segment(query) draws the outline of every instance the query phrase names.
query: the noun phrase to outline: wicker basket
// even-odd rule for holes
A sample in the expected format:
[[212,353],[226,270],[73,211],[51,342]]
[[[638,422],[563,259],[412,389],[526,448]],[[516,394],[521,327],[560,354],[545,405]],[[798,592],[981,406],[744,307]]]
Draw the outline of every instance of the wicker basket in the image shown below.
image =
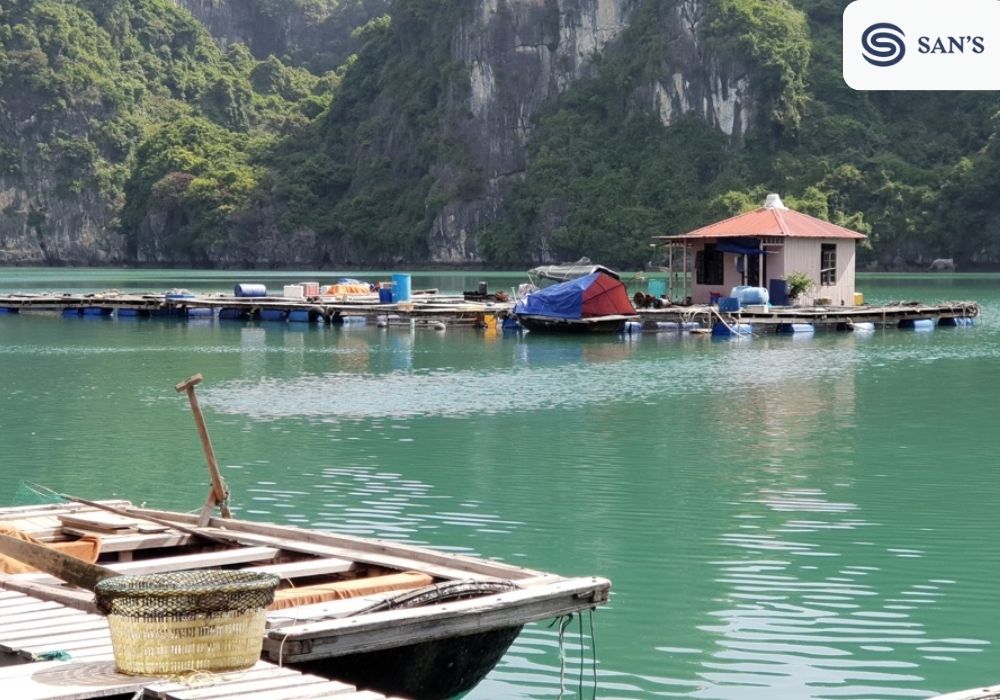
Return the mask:
[[206,570],[132,576],[117,576],[102,580],[95,589],[98,610],[108,616],[115,662],[119,672],[134,675],[174,674],[200,670],[223,671],[249,667],[259,659],[265,624],[265,608],[272,601],[279,578],[269,574],[222,570]]

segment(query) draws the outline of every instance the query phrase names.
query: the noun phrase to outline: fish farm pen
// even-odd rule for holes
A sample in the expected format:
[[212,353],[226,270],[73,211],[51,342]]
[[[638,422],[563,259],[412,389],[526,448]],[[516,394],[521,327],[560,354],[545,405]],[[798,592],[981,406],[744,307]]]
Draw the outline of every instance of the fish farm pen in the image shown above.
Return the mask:
[[[0,315],[33,312],[59,313],[68,317],[173,318],[339,324],[358,321],[389,325],[433,324],[437,327],[487,324],[502,319],[504,328],[511,327],[513,301],[475,300],[428,291],[413,293],[407,301],[393,302],[372,295],[295,297],[271,296],[248,297],[222,294],[165,293],[153,294],[108,292],[79,294],[47,292],[0,295]],[[751,305],[728,311],[724,305],[666,305],[659,308],[638,308],[635,320],[627,325],[626,332],[711,332],[716,335],[759,333],[804,333],[832,330],[844,331],[889,328],[927,330],[936,326],[972,326],[980,314],[980,306],[971,300],[929,304],[905,302],[855,306],[789,306]]]

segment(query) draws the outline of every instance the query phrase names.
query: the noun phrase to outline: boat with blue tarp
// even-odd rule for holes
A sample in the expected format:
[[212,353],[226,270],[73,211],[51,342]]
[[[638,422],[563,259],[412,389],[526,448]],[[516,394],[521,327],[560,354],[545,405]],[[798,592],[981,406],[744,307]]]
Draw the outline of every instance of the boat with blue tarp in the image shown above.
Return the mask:
[[628,295],[626,287],[617,275],[605,269],[601,269],[582,276],[542,289],[529,292],[516,303],[513,313],[523,327],[532,331],[557,332],[593,332],[614,333],[621,332],[628,321],[638,321],[639,317]]

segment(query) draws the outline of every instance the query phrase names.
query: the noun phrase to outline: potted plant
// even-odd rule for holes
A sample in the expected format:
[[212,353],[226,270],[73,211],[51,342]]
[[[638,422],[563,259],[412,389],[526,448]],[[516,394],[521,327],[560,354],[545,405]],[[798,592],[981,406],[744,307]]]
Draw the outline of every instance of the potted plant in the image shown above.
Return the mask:
[[796,303],[800,295],[808,292],[815,287],[815,283],[807,273],[794,271],[785,276],[785,280],[788,286],[788,297],[791,302]]

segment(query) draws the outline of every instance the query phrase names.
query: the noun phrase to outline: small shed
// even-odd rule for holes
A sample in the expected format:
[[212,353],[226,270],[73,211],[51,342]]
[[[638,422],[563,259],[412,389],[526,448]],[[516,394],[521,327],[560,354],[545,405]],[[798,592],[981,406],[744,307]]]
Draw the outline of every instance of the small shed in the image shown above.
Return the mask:
[[768,288],[772,304],[782,304],[781,293],[785,288],[784,277],[793,272],[805,273],[814,281],[814,288],[798,299],[800,303],[820,303],[839,306],[855,305],[855,255],[857,242],[866,238],[863,234],[787,208],[778,194],[769,194],[761,208],[714,223],[681,235],[654,237],[668,245],[671,297],[679,298],[673,283],[677,264],[681,271],[693,269],[690,281],[690,295],[692,303],[707,304],[717,297],[728,296],[736,285]]

